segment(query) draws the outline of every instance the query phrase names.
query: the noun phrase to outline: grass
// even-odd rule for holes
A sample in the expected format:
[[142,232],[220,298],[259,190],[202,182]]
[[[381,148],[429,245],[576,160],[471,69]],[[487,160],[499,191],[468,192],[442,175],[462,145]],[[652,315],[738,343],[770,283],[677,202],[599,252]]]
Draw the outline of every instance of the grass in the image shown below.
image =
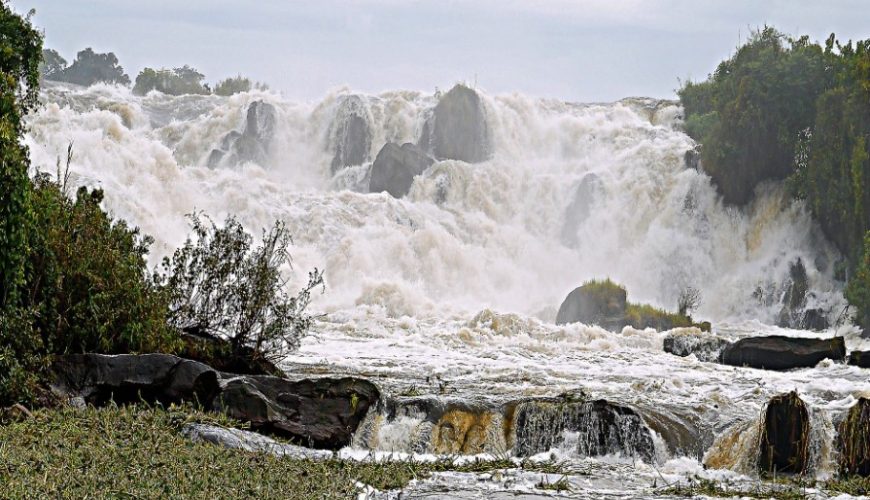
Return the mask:
[[567,476],[563,476],[555,482],[549,482],[547,477],[545,475],[540,482],[536,484],[536,488],[551,491],[560,492],[564,492],[571,491],[571,487],[569,482]]
[[790,500],[801,500],[807,498],[803,488],[796,485],[777,486],[759,483],[754,487],[737,487],[725,485],[712,480],[699,478],[686,484],[681,484],[657,490],[658,494],[680,497],[690,497],[703,496],[721,498],[735,498]]
[[54,498],[266,498],[323,499],[356,498],[361,483],[383,490],[404,488],[411,480],[428,478],[433,473],[449,471],[476,473],[519,468],[533,472],[564,474],[564,468],[557,462],[515,462],[509,459],[477,460],[457,464],[451,457],[428,463],[410,460],[358,461],[335,459],[319,461],[277,457],[228,449],[210,444],[192,442],[178,432],[188,422],[202,422],[231,427],[240,425],[225,417],[202,413],[189,408],[129,407],[39,410],[30,418],[0,426],[0,481],[3,498],[49,497]]

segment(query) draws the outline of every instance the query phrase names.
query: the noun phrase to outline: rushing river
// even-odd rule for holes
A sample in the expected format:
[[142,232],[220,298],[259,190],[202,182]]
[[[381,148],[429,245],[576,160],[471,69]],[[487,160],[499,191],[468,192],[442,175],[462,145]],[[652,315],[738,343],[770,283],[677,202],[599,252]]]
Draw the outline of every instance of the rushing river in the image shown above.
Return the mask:
[[[464,429],[462,443],[446,435],[443,427],[412,411],[371,415],[346,455],[512,454],[509,417],[495,410],[512,401],[576,391],[634,407],[649,421],[675,422],[693,432],[655,432],[653,460],[615,455],[591,458],[578,453],[577,437],[564,432],[542,456],[555,456],[571,465],[569,496],[596,498],[654,496],[653,488],[695,475],[753,483],[753,426],[766,402],[774,395],[796,389],[812,410],[812,473],[821,479],[834,473],[833,417],[870,392],[870,382],[861,368],[825,361],[815,368],[781,372],[729,367],[663,353],[664,333],[627,327],[618,333],[580,324],[555,326],[556,311],[567,293],[588,279],[608,277],[627,286],[629,300],[673,309],[686,286],[700,290],[703,300],[694,318],[712,321],[714,332],[726,338],[775,333],[796,336],[845,336],[849,349],[869,347],[854,328],[837,325],[820,334],[775,327],[792,266],[799,258],[805,267],[809,289],[805,308],[825,311],[834,326],[845,304],[833,271],[838,258],[802,205],[791,201],[781,185],[760,186],[755,203],[741,210],[723,206],[707,176],[688,165],[685,156],[695,143],[681,131],[681,109],[673,102],[635,98],[609,104],[576,104],[517,95],[480,94],[491,144],[491,158],[475,164],[449,160],[436,162],[417,178],[405,198],[368,193],[369,167],[385,142],[417,142],[438,99],[435,95],[397,90],[370,97],[337,90],[318,103],[292,102],[272,93],[252,92],[231,97],[150,95],[136,98],[125,88],[98,86],[85,89],[48,85],[27,137],[34,167],[51,172],[73,142],[72,182],[105,188],[106,208],[154,237],[152,263],[184,241],[189,228],[185,215],[199,209],[219,220],[232,213],[253,233],[283,219],[293,234],[294,285],[302,285],[310,268],[325,269],[326,291],[316,296],[311,310],[324,315],[285,366],[296,376],[351,374],[371,379],[397,402],[429,401],[454,410],[451,432]],[[443,474],[414,484],[404,495],[445,498],[484,498],[540,495],[541,474],[519,472],[505,475]],[[271,104],[270,138],[256,162],[213,157],[231,131],[243,132],[250,103]],[[363,121],[371,139],[362,165],[332,169],[338,136],[351,115]],[[478,429],[473,443],[466,425]]]

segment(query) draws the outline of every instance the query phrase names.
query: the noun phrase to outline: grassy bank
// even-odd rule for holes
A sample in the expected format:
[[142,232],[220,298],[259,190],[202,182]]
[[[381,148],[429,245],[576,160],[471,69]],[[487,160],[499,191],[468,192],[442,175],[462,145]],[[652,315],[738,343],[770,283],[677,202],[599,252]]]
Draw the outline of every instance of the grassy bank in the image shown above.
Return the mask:
[[[323,499],[356,498],[359,482],[383,490],[401,488],[416,478],[424,478],[439,471],[481,472],[518,467],[510,460],[477,461],[459,465],[448,459],[434,462],[397,461],[363,462],[336,459],[324,461],[293,459],[232,450],[206,443],[195,443],[182,436],[179,431],[184,424],[191,422],[208,422],[230,427],[237,424],[218,416],[193,411],[189,408],[171,409],[140,407],[38,410],[32,418],[0,426],[0,481],[2,498],[270,498]],[[521,468],[550,473],[562,472],[557,463],[524,463]]]

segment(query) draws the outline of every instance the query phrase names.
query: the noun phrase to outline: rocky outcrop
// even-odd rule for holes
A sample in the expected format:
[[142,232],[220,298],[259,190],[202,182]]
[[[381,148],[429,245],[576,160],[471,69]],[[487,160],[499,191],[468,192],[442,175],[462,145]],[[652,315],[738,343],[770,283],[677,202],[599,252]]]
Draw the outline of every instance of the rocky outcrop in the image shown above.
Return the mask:
[[807,338],[797,338],[781,336],[768,336],[745,338],[737,341],[724,349],[722,356],[722,363],[733,366],[745,366],[755,368],[773,370],[786,370],[796,368],[812,368],[825,358],[837,361],[841,361],[845,359],[846,352],[844,339],[840,336],[827,339]]
[[528,456],[547,451],[559,443],[566,431],[578,434],[577,454],[581,456],[598,456],[613,454],[639,458],[648,462],[652,462],[655,452],[652,435],[641,416],[632,408],[600,399],[590,401],[578,400],[568,397],[559,397],[523,401],[515,404],[509,411],[513,416],[513,426],[515,434],[514,453],[518,456]]
[[561,232],[561,238],[563,243],[570,247],[578,246],[577,233],[581,225],[587,220],[591,213],[593,206],[602,195],[603,189],[603,184],[598,176],[593,173],[588,173],[582,179],[575,190],[573,198],[571,203],[566,210],[564,222]]
[[450,159],[473,163],[484,161],[491,156],[491,140],[484,107],[477,92],[459,83],[441,97],[431,116],[424,125],[419,144],[422,149],[432,154],[438,159]]
[[209,167],[216,167],[220,165],[233,165],[246,162],[252,162],[262,165],[268,160],[270,147],[274,137],[277,120],[277,111],[273,105],[262,101],[254,101],[249,106],[246,113],[245,125],[242,132],[232,131],[223,137],[219,146],[211,152],[207,162]]
[[795,262],[791,263],[789,269],[789,277],[784,284],[784,291],[782,297],[782,306],[777,317],[777,325],[781,327],[819,331],[827,329],[830,325],[825,311],[818,308],[806,309],[807,303],[810,296],[808,275],[802,259],[798,258]]
[[840,474],[844,476],[857,475],[865,477],[870,476],[870,399],[862,397],[849,410],[846,417],[838,426],[837,445]]
[[625,289],[608,280],[603,282],[593,282],[587,283],[571,291],[561,305],[557,313],[556,324],[565,324],[579,322],[586,324],[596,324],[606,328],[623,328],[627,304],[627,295]]
[[407,194],[412,186],[414,177],[423,173],[435,160],[429,157],[417,146],[407,143],[400,147],[394,143],[387,143],[379,152],[372,166],[369,191],[375,193],[385,191],[397,198],[401,198]]
[[851,351],[847,360],[847,364],[864,368],[870,368],[870,351]]
[[809,464],[810,416],[806,405],[796,392],[776,396],[771,399],[764,410],[760,429],[758,470],[762,473],[793,474],[802,474],[808,471]]
[[250,423],[252,429],[291,438],[302,445],[317,448],[338,449],[350,444],[352,435],[371,407],[376,404],[380,396],[378,389],[368,381],[352,378],[305,380],[295,382],[276,377],[264,376],[239,376],[230,378],[223,383],[221,392],[214,403],[216,409],[226,412],[229,416]]
[[667,335],[663,341],[663,348],[665,352],[679,356],[684,357],[694,354],[699,361],[710,362],[720,362],[723,350],[731,344],[728,340],[722,338],[708,333],[697,333],[690,331],[676,331]]
[[327,459],[332,456],[332,452],[307,448],[279,442],[269,437],[253,432],[240,429],[220,427],[214,425],[198,423],[191,423],[186,425],[181,429],[182,434],[193,441],[210,443],[228,448],[252,452],[268,453],[273,455],[298,459]]
[[693,169],[700,172],[701,170],[701,154],[699,145],[693,148],[688,150],[684,153],[684,164],[687,169]]
[[237,374],[284,376],[284,372],[272,362],[267,359],[255,355],[254,349],[246,346],[235,349],[228,340],[205,333],[182,333],[181,338],[183,344],[179,356],[206,364],[218,371]]
[[346,167],[363,164],[369,160],[372,143],[372,133],[365,104],[360,96],[353,95],[342,97],[337,108],[330,135],[331,144],[334,149],[334,154],[331,164],[331,170],[333,174]]
[[99,406],[111,401],[122,403],[145,401],[165,404],[176,403],[183,401],[198,402],[208,407],[220,390],[218,373],[207,365],[165,354],[121,355],[80,354],[59,356],[52,365],[53,380],[51,387],[56,394],[68,397],[82,397],[85,402]]

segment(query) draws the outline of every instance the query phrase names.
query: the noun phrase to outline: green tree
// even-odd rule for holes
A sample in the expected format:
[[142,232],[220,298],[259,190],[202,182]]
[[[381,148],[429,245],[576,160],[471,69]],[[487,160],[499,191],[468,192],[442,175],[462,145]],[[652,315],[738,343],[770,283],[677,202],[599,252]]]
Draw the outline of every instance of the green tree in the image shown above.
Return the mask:
[[[57,73],[47,76],[47,79],[88,86],[98,83],[111,83],[125,85],[129,85],[130,79],[119,64],[118,59],[114,53],[95,53],[92,48],[88,47],[77,54],[76,58],[70,66]],[[56,62],[52,56],[52,60],[46,60],[46,64]]]
[[864,248],[862,257],[855,274],[851,279],[846,290],[846,296],[850,303],[856,310],[855,316],[859,324],[865,328],[870,328],[870,230],[865,235],[863,246]]
[[67,67],[67,61],[56,51],[52,49],[44,49],[42,53],[42,62],[39,68],[40,75],[44,79],[52,80],[63,72]]
[[180,68],[168,69],[158,69],[144,68],[137,77],[133,89],[135,95],[144,95],[153,90],[172,95],[197,94],[210,94],[210,89],[201,82],[206,77],[193,68],[186,65]]

